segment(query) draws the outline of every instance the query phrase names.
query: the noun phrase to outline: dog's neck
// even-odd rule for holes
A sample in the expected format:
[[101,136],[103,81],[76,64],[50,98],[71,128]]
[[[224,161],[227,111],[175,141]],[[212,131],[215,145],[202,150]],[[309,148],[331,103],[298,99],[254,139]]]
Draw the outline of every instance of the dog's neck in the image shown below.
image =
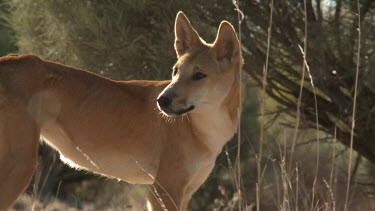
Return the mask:
[[203,113],[196,113],[188,114],[192,124],[193,130],[197,138],[201,139],[209,151],[215,155],[219,153],[224,145],[233,137],[236,132],[238,126],[240,107],[240,88],[240,84],[235,84],[232,88],[220,107],[209,112]]

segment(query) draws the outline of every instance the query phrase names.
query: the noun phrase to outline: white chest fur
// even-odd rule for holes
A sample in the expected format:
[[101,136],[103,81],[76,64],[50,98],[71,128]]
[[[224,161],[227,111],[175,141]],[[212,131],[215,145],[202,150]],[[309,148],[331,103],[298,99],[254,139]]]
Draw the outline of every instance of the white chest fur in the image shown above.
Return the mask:
[[203,114],[197,114],[192,116],[192,121],[193,127],[197,135],[210,150],[212,152],[217,155],[225,144],[228,141],[232,138],[237,128],[237,122],[233,122],[228,113],[222,110],[218,110]]

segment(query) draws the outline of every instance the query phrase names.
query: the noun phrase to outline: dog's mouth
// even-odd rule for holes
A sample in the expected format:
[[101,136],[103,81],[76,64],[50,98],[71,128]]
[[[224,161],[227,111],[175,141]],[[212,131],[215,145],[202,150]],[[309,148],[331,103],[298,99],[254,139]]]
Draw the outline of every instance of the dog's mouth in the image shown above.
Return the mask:
[[188,107],[183,109],[178,109],[180,110],[175,111],[169,108],[163,108],[159,107],[159,108],[165,115],[170,116],[177,116],[185,114],[193,110],[195,107],[196,106],[192,105]]

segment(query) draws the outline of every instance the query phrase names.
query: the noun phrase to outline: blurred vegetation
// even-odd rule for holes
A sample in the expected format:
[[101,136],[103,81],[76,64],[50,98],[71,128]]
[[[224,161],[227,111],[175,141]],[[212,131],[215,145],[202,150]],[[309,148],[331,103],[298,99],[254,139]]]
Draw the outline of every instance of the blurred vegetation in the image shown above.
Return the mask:
[[[355,73],[357,63],[358,39],[358,13],[356,1],[349,1],[343,0],[329,1],[311,0],[306,3],[307,35],[307,61],[313,79],[313,83],[316,93],[319,118],[319,129],[333,136],[335,127],[337,125],[337,139],[345,145],[349,147],[350,139],[350,130],[352,126],[352,112],[354,91]],[[267,94],[277,101],[283,111],[294,117],[297,106],[296,102],[299,95],[303,57],[299,47],[303,47],[305,14],[303,0],[293,5],[287,2],[277,2],[274,6],[274,15],[270,53],[270,61],[267,79]],[[373,0],[360,0],[361,39],[360,68],[355,125],[354,149],[369,160],[375,163],[375,143],[369,137],[375,137],[375,120],[373,116],[375,101],[374,77],[375,47],[375,4]],[[266,40],[269,17],[269,1],[249,1],[241,7],[250,14],[259,13],[264,15],[249,17],[248,26],[243,28],[244,35],[249,35],[255,38],[243,36],[249,40],[245,45],[249,51],[244,54],[248,61],[246,68],[253,77],[261,84],[263,72],[263,62],[266,57],[266,43],[257,40]],[[314,92],[310,80],[309,74],[306,70],[301,106],[301,110],[304,127],[315,128],[316,119]],[[287,123],[294,128],[294,121]]]
[[8,11],[7,6],[4,2],[3,0],[0,0],[0,56],[3,56],[7,54],[17,52],[17,49],[15,43],[14,31],[9,27],[7,22],[6,20],[8,16]]
[[[309,78],[306,77],[301,107],[302,113],[295,162],[292,167],[285,166],[292,138],[302,63],[302,55],[298,47],[303,45],[303,26],[304,22],[303,1],[275,1],[273,26],[271,43],[266,105],[266,143],[262,165],[265,169],[261,204],[262,210],[286,209],[285,201],[300,205],[300,209],[305,210],[313,207],[332,206],[329,195],[334,194],[338,211],[342,208],[342,201],[346,178],[345,169],[347,162],[346,154],[352,102],[356,46],[356,9],[354,1],[344,0],[321,1],[317,0],[308,0],[308,40],[307,59],[318,95],[319,124],[321,132],[319,184],[317,193],[318,201],[311,201],[314,178],[316,143],[315,131],[310,129],[315,126],[315,109]],[[175,16],[178,11],[183,10],[202,37],[209,43],[214,40],[220,20],[228,20],[237,27],[237,15],[230,0],[192,1],[167,0],[163,1],[139,0],[3,0],[6,4],[6,20],[12,30],[6,39],[11,43],[15,40],[19,53],[35,54],[43,58],[86,69],[114,79],[168,79],[171,68],[176,59],[173,47],[174,37],[173,29]],[[258,119],[259,97],[255,85],[260,84],[265,59],[270,7],[270,0],[254,1],[241,1],[240,7],[246,17],[241,26],[244,59],[244,81],[248,86],[242,121],[242,137],[241,154],[244,201],[250,207],[254,206],[257,171],[255,158],[258,151],[259,129]],[[50,202],[57,198],[74,207],[93,206],[97,209],[128,209],[139,210],[138,204],[144,204],[142,188],[131,189],[127,184],[119,183],[82,172],[77,172],[63,165],[57,158],[58,154],[42,144],[40,152],[40,178],[36,177],[38,192],[32,185],[27,192],[36,192],[42,202]],[[374,91],[375,10],[373,0],[361,0],[362,28],[361,77],[355,147],[359,153],[357,157],[358,168],[353,170],[355,187],[351,203],[353,210],[366,210],[375,187],[374,174],[375,149],[373,121]],[[234,163],[237,149],[233,140],[225,148],[219,157],[215,169],[206,182],[193,197],[190,206],[193,210],[236,210],[238,201],[229,162]],[[335,124],[338,130],[337,137],[344,145],[333,145]],[[288,176],[284,168],[298,168],[298,172]],[[332,149],[336,150],[337,162],[332,165]],[[323,178],[330,178],[331,170],[334,176],[332,182],[324,183]],[[294,189],[285,186],[297,187],[297,194]]]

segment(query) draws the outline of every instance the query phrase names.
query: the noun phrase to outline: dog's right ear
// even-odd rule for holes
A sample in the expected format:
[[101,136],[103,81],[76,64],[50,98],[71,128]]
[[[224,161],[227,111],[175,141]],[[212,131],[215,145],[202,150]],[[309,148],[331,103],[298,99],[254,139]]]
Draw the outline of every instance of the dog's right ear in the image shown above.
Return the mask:
[[176,17],[175,24],[175,42],[174,46],[176,51],[177,57],[181,56],[189,50],[189,49],[202,43],[196,30],[191,26],[190,22],[183,12],[179,11]]

